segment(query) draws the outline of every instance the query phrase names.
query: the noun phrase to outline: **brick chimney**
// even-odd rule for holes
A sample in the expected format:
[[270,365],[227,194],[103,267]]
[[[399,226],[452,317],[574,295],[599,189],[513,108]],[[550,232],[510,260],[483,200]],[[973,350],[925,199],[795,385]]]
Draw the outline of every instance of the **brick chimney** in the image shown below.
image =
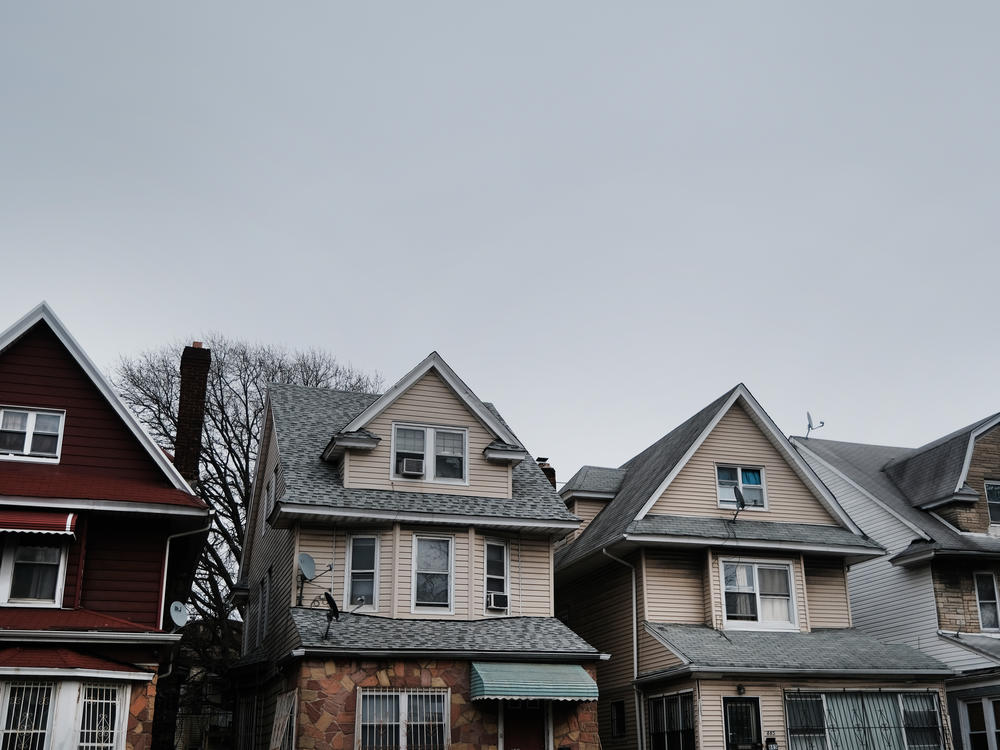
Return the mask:
[[203,347],[202,342],[196,341],[190,346],[186,346],[183,351],[180,364],[180,388],[177,430],[174,451],[174,464],[182,476],[190,483],[195,484],[199,478],[199,459],[202,440],[207,382],[211,360],[210,350]]
[[536,461],[543,472],[554,488],[556,488],[556,471],[548,462],[548,457],[537,457]]

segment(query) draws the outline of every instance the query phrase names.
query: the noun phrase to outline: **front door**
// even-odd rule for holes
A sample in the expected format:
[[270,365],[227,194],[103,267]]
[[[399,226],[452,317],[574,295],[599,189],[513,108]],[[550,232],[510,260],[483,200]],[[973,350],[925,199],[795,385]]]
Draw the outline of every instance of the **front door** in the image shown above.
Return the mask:
[[726,739],[726,750],[761,750],[762,744],[759,703],[759,698],[731,698],[727,697],[723,699]]
[[544,705],[539,702],[509,702],[504,704],[503,719],[504,741],[504,750],[544,750],[546,730]]

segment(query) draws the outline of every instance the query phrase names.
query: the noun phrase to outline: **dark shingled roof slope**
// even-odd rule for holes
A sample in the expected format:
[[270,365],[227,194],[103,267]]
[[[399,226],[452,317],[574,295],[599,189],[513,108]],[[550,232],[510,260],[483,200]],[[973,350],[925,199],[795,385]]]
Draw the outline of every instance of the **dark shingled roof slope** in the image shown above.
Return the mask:
[[918,507],[953,496],[958,487],[968,446],[976,429],[999,416],[994,414],[923,446],[903,453],[887,462],[884,468],[886,473],[913,506]]
[[810,438],[793,437],[792,442],[796,447],[811,452],[835,468],[857,485],[884,503],[894,512],[931,538],[930,542],[917,538],[908,552],[916,552],[923,548],[929,551],[958,552],[974,551],[993,554],[1000,553],[1000,538],[978,535],[961,534],[929,513],[914,507],[900,489],[889,477],[883,467],[895,458],[911,454],[913,449]]
[[591,466],[583,466],[568,480],[559,492],[564,496],[570,492],[591,492],[616,494],[620,488],[626,473],[625,469]]
[[730,669],[802,672],[895,673],[939,675],[953,673],[946,665],[909,646],[886,644],[851,628],[835,629],[817,629],[810,632],[785,632],[738,630],[717,631],[706,626],[647,622],[649,628],[694,669],[726,670]]
[[[579,521],[568,510],[536,463],[531,460],[521,461],[513,470],[513,497],[508,499],[475,496],[345,488],[336,466],[320,459],[332,436],[377,399],[378,395],[283,384],[270,384],[269,394],[285,489],[281,501],[347,509],[450,514],[566,522]],[[485,405],[498,417],[502,419],[490,403]]]
[[619,539],[657,487],[668,475],[739,386],[735,386],[620,467],[625,473],[619,492],[613,500],[600,512],[575,541],[557,552],[557,567],[564,567]]
[[381,651],[390,651],[401,656],[447,652],[494,653],[498,654],[522,653],[527,660],[534,654],[565,656],[567,660],[600,658],[600,653],[555,617],[507,617],[472,620],[402,619],[343,613],[339,620],[331,622],[328,638],[323,639],[327,624],[326,609],[292,608],[291,612],[301,646],[308,648],[324,648],[345,653]]
[[943,637],[955,643],[974,650],[995,660],[1000,664],[1000,639],[979,635],[975,635],[964,633],[958,635],[950,634],[942,634]]

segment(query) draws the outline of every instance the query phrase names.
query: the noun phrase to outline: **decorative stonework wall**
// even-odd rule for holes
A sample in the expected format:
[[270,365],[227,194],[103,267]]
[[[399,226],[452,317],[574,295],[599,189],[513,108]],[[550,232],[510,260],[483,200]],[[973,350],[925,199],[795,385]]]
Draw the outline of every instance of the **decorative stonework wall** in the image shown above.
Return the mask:
[[126,750],[149,750],[152,742],[152,731],[156,690],[156,676],[150,682],[137,682],[132,684],[126,735]]
[[[307,659],[301,663],[298,680],[297,747],[301,750],[351,750],[354,745],[357,687],[415,688],[451,688],[451,750],[498,750],[498,719],[496,701],[474,702],[470,701],[470,662],[444,660],[380,661],[339,660],[324,661]],[[553,712],[555,747],[570,747],[574,750],[598,750],[596,702],[568,703],[555,702]],[[593,676],[593,666],[587,666],[588,672]]]
[[974,580],[974,573],[991,571],[1000,579],[1000,570],[987,564],[962,564],[951,561],[935,561],[932,567],[932,576],[938,616],[938,627],[944,630],[974,633],[981,632],[978,608],[978,603]]

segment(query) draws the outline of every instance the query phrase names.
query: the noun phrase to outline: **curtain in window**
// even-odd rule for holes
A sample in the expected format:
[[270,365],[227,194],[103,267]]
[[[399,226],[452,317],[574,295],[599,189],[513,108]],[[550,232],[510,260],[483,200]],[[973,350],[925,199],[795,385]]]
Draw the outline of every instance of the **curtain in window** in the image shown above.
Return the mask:
[[979,605],[980,621],[983,629],[994,629],[1000,627],[1000,618],[998,618],[998,611],[994,578],[992,574],[975,574],[975,580]]
[[0,425],[0,450],[24,452],[28,416],[27,412],[4,411]]
[[35,599],[52,601],[55,596],[61,553],[61,548],[56,546],[22,546],[15,551],[10,594],[11,599]]
[[762,485],[760,470],[752,469],[742,469],[742,481],[744,485]]
[[725,564],[724,568],[726,609],[727,618],[753,620],[757,619],[755,587],[754,580],[754,569],[752,565],[742,564]]
[[762,620],[776,622],[791,622],[791,605],[788,568],[771,568],[759,567],[758,572],[760,585],[761,611]]

